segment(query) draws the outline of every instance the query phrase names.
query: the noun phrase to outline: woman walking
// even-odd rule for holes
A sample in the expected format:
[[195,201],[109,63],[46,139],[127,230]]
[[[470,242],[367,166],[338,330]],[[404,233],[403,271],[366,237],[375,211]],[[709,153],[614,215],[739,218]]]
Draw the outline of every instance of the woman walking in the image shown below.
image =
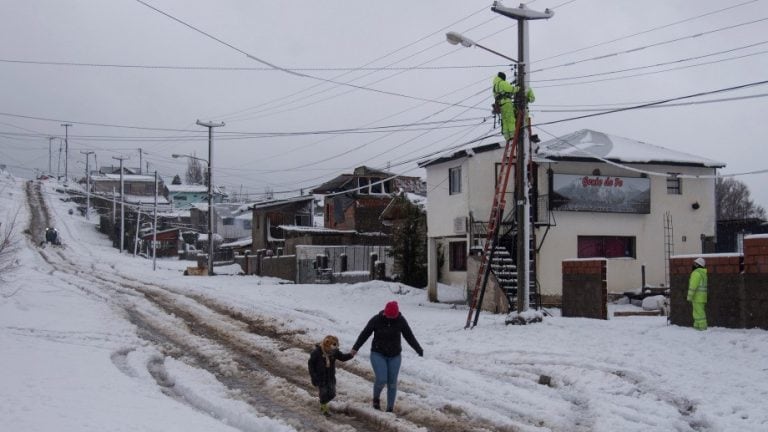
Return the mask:
[[397,390],[397,380],[401,362],[401,335],[419,356],[423,356],[423,350],[414,336],[406,320],[399,311],[398,302],[391,301],[378,314],[371,318],[365,328],[361,332],[350,353],[354,356],[373,333],[370,358],[375,377],[373,389],[373,408],[381,410],[380,395],[385,385],[387,386],[387,412],[393,411]]

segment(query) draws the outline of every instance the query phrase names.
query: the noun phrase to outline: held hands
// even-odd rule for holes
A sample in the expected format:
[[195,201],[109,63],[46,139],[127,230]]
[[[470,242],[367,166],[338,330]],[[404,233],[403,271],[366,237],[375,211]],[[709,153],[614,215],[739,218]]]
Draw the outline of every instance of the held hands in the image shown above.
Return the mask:
[[357,350],[353,349],[349,352],[353,357],[356,356],[357,352]]
[[420,356],[418,357],[423,357],[423,349],[419,349],[421,350],[417,351],[417,354]]

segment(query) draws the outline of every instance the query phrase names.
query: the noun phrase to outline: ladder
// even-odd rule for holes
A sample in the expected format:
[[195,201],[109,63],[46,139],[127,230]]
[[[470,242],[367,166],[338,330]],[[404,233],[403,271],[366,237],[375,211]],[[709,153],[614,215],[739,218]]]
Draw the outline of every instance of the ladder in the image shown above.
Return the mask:
[[665,258],[664,262],[665,268],[665,279],[666,287],[670,288],[670,276],[669,261],[671,256],[674,255],[674,237],[671,212],[667,211],[664,215],[664,252]]
[[[486,288],[491,269],[490,262],[492,260],[498,239],[499,227],[506,204],[506,195],[508,182],[515,157],[515,151],[518,144],[520,127],[523,122],[522,109],[516,123],[513,139],[506,142],[502,158],[501,169],[498,175],[491,212],[488,221],[488,227],[480,264],[469,304],[469,310],[466,322],[465,329],[476,326],[479,316],[480,303],[482,302],[482,295],[477,295]],[[477,313],[473,322],[472,324],[472,316],[476,309]]]

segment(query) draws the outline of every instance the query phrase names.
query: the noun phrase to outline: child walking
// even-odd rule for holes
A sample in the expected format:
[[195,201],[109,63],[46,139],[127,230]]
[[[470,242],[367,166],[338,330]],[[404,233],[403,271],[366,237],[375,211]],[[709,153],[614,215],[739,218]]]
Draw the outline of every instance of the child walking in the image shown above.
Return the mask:
[[327,335],[320,344],[316,344],[314,348],[311,352],[308,364],[309,373],[311,377],[312,385],[318,388],[319,392],[320,406],[320,411],[325,416],[329,418],[330,414],[328,403],[335,398],[336,394],[335,361],[338,360],[344,362],[352,359],[355,355],[341,353],[339,350],[339,342],[337,337],[332,335]]

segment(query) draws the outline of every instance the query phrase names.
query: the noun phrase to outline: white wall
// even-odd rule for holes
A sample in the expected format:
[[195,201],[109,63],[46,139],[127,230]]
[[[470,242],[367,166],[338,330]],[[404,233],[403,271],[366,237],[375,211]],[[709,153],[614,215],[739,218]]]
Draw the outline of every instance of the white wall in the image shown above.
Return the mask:
[[[608,259],[608,291],[620,292],[641,287],[641,265],[646,263],[646,284],[659,285],[665,282],[664,251],[664,215],[668,210],[672,215],[675,254],[693,254],[701,252],[701,235],[714,236],[715,226],[714,179],[682,179],[682,195],[668,195],[665,177],[650,176],[651,214],[633,214],[553,211],[556,226],[550,227],[537,260],[537,270],[542,294],[560,295],[562,290],[561,260],[577,257],[577,235],[632,236],[636,238],[636,259]],[[494,190],[495,164],[501,161],[502,149],[497,149],[427,167],[428,213],[428,236],[439,238],[446,258],[439,282],[461,284],[466,280],[465,272],[448,272],[449,258],[447,241],[465,237],[454,232],[454,218],[468,216],[471,210],[476,220],[487,221],[491,208]],[[547,194],[549,190],[547,169],[551,168],[555,173],[591,175],[596,167],[603,176],[639,177],[638,173],[601,162],[561,162],[540,164],[538,176],[540,194]],[[637,164],[632,166],[640,170],[663,173],[672,172],[695,175],[713,175],[716,171],[710,168]],[[448,194],[448,169],[462,166],[462,194]],[[514,204],[511,185],[507,197],[507,212],[512,210]],[[535,232],[539,243],[543,238],[545,227],[539,227]],[[696,211],[690,206],[696,201],[701,206]]]
[[[553,211],[557,226],[550,227],[538,258],[538,275],[542,293],[560,295],[562,288],[561,260],[577,257],[577,236],[582,235],[619,236],[634,236],[636,240],[636,259],[608,259],[608,292],[620,292],[641,287],[641,265],[646,264],[646,284],[657,285],[665,284],[664,249],[664,214],[668,211],[672,214],[674,254],[693,254],[701,252],[701,235],[714,236],[715,226],[714,179],[682,179],[682,195],[671,195],[667,193],[666,177],[650,176],[651,200],[651,214],[633,214]],[[543,194],[548,192],[548,181],[547,168],[551,168],[555,173],[590,175],[595,168],[599,168],[602,176],[637,177],[641,174],[603,163],[581,162],[566,162],[539,166],[539,189]],[[694,167],[651,165],[629,165],[645,171],[664,173],[669,172],[697,175],[714,175],[714,169]],[[536,229],[537,240],[541,242],[546,226]],[[695,211],[691,206],[696,201],[701,206]]]

